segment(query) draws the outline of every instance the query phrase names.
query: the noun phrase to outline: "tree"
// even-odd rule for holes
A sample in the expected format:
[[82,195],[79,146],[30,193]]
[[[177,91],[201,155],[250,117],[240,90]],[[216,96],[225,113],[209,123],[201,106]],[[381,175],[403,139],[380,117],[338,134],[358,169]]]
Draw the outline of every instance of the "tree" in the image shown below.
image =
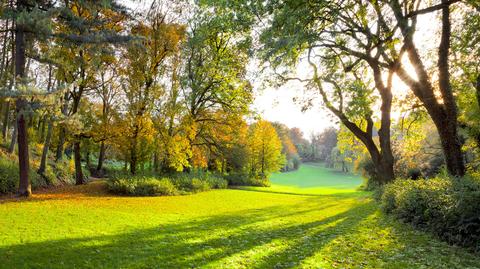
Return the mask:
[[200,165],[204,167],[209,164],[208,155],[221,158],[222,153],[227,148],[228,140],[220,138],[231,135],[239,118],[249,113],[249,105],[252,101],[252,88],[246,77],[246,66],[248,58],[248,47],[243,43],[244,36],[231,30],[228,26],[231,23],[224,18],[215,16],[209,10],[199,9],[199,11],[190,22],[190,29],[188,38],[184,48],[184,54],[186,58],[181,81],[182,94],[187,110],[189,124],[195,132],[191,139],[191,143],[194,157],[191,161],[192,166]]
[[297,149],[297,148],[290,137],[291,131],[286,125],[276,122],[272,123],[272,125],[275,129],[282,143],[282,154],[285,154],[286,162],[283,170],[288,171],[291,169],[298,169],[300,161],[299,155]]
[[[43,62],[48,60],[48,55],[38,55],[34,49],[33,42],[40,40],[54,39],[57,40],[67,40],[79,43],[96,43],[118,41],[122,38],[114,33],[103,34],[102,24],[94,23],[98,17],[91,16],[86,19],[80,19],[76,11],[81,7],[88,6],[89,11],[100,12],[106,10],[121,8],[112,1],[93,2],[73,1],[37,1],[33,3],[27,0],[17,0],[15,6],[9,7],[7,11],[2,13],[2,17],[6,17],[12,19],[15,23],[12,29],[8,29],[15,32],[15,51],[14,55],[15,63],[15,76],[16,78],[14,90],[9,94],[16,98],[17,125],[19,170],[20,176],[19,191],[19,195],[28,197],[31,193],[28,176],[29,166],[28,136],[25,112],[29,105],[27,96],[34,94],[31,89],[29,89],[26,69],[27,49],[29,52],[29,56]],[[78,27],[92,31],[84,31],[80,34],[73,33],[66,31],[66,27],[53,27],[53,24],[63,24],[71,28]]]
[[249,166],[251,175],[267,178],[270,173],[279,171],[285,162],[285,155],[282,154],[282,144],[273,126],[268,121],[260,120],[254,124],[250,128],[248,142],[248,148],[250,164]]
[[328,158],[333,148],[337,146],[337,142],[338,130],[332,127],[330,127],[317,134],[312,137],[312,144],[315,148],[314,152],[316,160],[327,161]]
[[185,27],[178,24],[166,22],[166,15],[155,9],[152,9],[146,22],[140,22],[132,28],[132,34],[143,37],[128,47],[124,54],[125,61],[125,65],[122,72],[124,77],[122,88],[126,98],[126,126],[128,131],[124,134],[128,136],[130,171],[133,175],[136,173],[140,151],[144,150],[139,143],[146,140],[139,141],[140,138],[152,135],[154,131],[152,123],[151,114],[155,100],[161,97],[164,93],[160,80],[164,72],[166,61],[169,57],[175,54],[179,49],[180,41],[183,39]]

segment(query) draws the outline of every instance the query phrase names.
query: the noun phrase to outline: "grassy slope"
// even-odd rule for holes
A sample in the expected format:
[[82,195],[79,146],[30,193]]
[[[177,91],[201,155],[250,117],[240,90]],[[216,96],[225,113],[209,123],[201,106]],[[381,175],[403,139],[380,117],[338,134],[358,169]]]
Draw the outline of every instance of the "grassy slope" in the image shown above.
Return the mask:
[[[68,187],[36,195],[31,200],[22,202],[7,200],[0,204],[0,268],[181,268],[196,267],[219,268],[287,268],[291,267],[314,268],[480,268],[480,259],[459,248],[451,247],[409,227],[398,223],[382,215],[367,194],[350,192],[346,189],[340,189],[338,194],[320,195],[320,188],[309,195],[297,195],[241,190],[221,190],[186,196],[138,198],[116,197],[103,194],[103,183],[95,182],[86,186]],[[330,176],[326,171],[318,167],[319,175]],[[282,179],[275,177],[276,186],[281,187]],[[298,174],[304,173],[312,167],[306,166]]]
[[301,166],[299,170],[290,172],[273,174],[270,179],[272,184],[270,188],[243,187],[243,189],[263,191],[284,193],[307,194],[318,194],[351,193],[357,192],[356,189],[362,184],[362,177],[351,174],[345,174],[335,170],[325,168],[322,164],[308,163]]

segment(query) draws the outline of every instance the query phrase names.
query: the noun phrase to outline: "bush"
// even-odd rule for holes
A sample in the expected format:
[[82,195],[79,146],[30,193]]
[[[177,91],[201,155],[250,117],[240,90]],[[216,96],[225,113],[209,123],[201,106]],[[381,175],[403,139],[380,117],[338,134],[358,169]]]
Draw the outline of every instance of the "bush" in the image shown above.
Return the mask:
[[[14,193],[17,191],[19,182],[19,167],[14,155],[0,155],[0,193]],[[47,186],[49,184],[49,180],[44,178],[36,173],[36,171],[30,167],[29,174],[29,178],[31,186],[34,189]]]
[[177,190],[173,184],[170,180],[165,178],[161,179],[149,178],[132,178],[128,179],[113,179],[108,182],[109,190],[115,193],[120,194],[135,196],[148,196],[173,195],[177,194]]
[[228,180],[228,185],[235,186],[255,186],[266,187],[270,186],[270,184],[269,179],[264,176],[259,175],[257,176],[252,176],[246,173],[236,172],[238,173],[230,173],[230,174],[226,176],[227,182]]
[[384,211],[393,215],[403,221],[418,227],[429,230],[443,239],[452,244],[476,248],[480,251],[480,177],[471,175],[460,179],[456,178],[438,177],[430,179],[410,180],[397,180],[385,187],[381,197],[382,207]]
[[1,157],[0,160],[0,193],[8,193],[15,192],[17,189],[19,177],[18,173],[18,166],[14,161]]
[[204,181],[197,178],[192,178],[191,180],[190,187],[190,191],[195,192],[200,192],[209,190],[211,188],[207,181]]
[[120,194],[136,196],[170,195],[193,193],[205,191],[212,189],[217,189],[226,188],[228,184],[226,180],[218,176],[213,175],[209,173],[196,172],[187,174],[183,173],[172,175],[168,178],[158,178],[155,176],[133,176],[121,173],[112,174],[108,184],[111,192]]
[[185,191],[197,192],[201,191],[205,191],[211,189],[222,189],[227,188],[228,184],[227,180],[221,177],[211,173],[207,172],[197,171],[189,173],[181,173],[172,175],[172,181],[178,189]]
[[75,179],[74,177],[75,173],[75,169],[72,161],[66,160],[62,160],[64,161],[59,161],[55,163],[54,162],[53,170],[56,175],[56,178],[61,182],[69,184],[73,184],[75,183]]

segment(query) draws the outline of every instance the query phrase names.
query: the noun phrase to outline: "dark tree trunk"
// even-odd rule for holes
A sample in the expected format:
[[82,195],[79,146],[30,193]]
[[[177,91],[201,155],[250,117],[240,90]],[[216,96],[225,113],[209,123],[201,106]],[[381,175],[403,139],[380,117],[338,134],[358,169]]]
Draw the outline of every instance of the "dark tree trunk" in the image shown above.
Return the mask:
[[[449,62],[449,57],[451,30],[450,13],[449,6],[442,8],[442,31],[441,40],[439,48],[439,58],[438,62],[439,74],[439,86],[444,102],[444,108],[446,117],[442,119],[442,123],[436,123],[437,127],[442,127],[439,130],[442,146],[444,151],[446,164],[450,174],[457,176],[464,176],[465,172],[465,167],[463,154],[461,150],[462,145],[458,133],[458,114],[455,100],[450,83]],[[442,0],[442,3],[446,3],[447,0]],[[447,125],[445,126],[437,126],[439,125]]]
[[154,172],[158,172],[159,170],[159,164],[158,155],[156,151],[153,156],[153,170]]
[[135,175],[136,173],[137,161],[136,144],[136,140],[134,140],[132,146],[131,150],[130,163],[130,171],[132,175]]
[[73,145],[74,145],[74,155],[75,173],[76,185],[81,185],[85,183],[85,182],[81,165],[81,158],[80,145],[80,141],[75,141]]
[[3,122],[2,129],[2,137],[5,141],[7,137],[8,126],[9,122],[10,108],[10,103],[8,100],[5,105]]
[[105,147],[105,143],[103,140],[100,145],[100,148],[98,160],[97,171],[101,171],[103,167],[103,163],[104,161],[106,148]]
[[[59,132],[59,139],[56,150],[56,154],[55,161],[57,162],[61,160],[62,160],[64,153],[64,146],[65,142],[66,132],[65,128],[61,125]],[[63,100],[62,113],[65,117],[66,116],[68,112],[68,98],[69,94],[67,91],[64,95]]]
[[90,161],[90,152],[91,151],[87,150],[85,158],[86,158],[86,165],[87,169],[90,169],[91,164]]
[[[17,123],[18,147],[19,172],[20,176],[18,195],[21,196],[30,196],[31,192],[31,189],[29,181],[29,161],[28,138],[28,134],[24,112],[27,105],[27,100],[21,97],[16,100]],[[26,60],[25,49],[25,39],[23,27],[17,24],[15,31],[15,77],[21,80],[21,83],[24,83],[25,73],[25,64]],[[18,0],[17,3],[17,8],[22,9],[24,8],[24,1]]]
[[47,132],[44,144],[42,153],[40,166],[38,170],[39,175],[40,174],[44,174],[46,168],[47,158],[48,153],[51,139],[53,126],[53,122],[52,119],[49,119],[48,122]]
[[401,7],[398,1],[391,1],[393,10],[399,24],[400,29],[404,38],[404,42],[403,46],[408,56],[409,61],[413,66],[418,79],[412,78],[408,72],[402,67],[396,69],[397,75],[411,88],[413,92],[421,101],[434,123],[440,136],[441,142],[447,168],[449,173],[454,176],[463,176],[465,172],[464,156],[461,150],[461,143],[457,128],[458,128],[458,116],[455,98],[451,89],[449,67],[449,56],[451,32],[450,13],[450,3],[446,0],[442,0],[442,22],[441,39],[438,51],[438,84],[442,99],[440,103],[435,95],[435,91],[431,81],[431,77],[427,71],[420,56],[413,40],[412,30],[409,25],[407,17],[403,16]]
[[[39,122],[39,129],[38,127],[40,134],[40,140],[44,140],[45,138],[45,133],[46,129],[45,126],[50,122],[47,118],[49,118],[46,116],[42,118]],[[48,123],[47,122],[48,120]]]

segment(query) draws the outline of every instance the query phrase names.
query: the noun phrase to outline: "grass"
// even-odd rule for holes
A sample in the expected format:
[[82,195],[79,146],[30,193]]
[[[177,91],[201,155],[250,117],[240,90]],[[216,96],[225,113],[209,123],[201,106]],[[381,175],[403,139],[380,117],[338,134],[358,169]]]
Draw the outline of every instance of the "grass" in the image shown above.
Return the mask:
[[[0,203],[0,268],[261,268],[480,268],[480,258],[460,248],[449,246],[426,234],[399,223],[383,215],[367,193],[352,191],[357,184],[351,183],[351,188],[339,188],[336,194],[323,194],[320,187],[302,182],[302,177],[296,176],[316,167],[306,165],[301,171],[287,174],[288,189],[299,183],[298,194],[286,194],[264,191],[248,191],[236,189],[211,191],[193,195],[165,197],[117,197],[104,193],[104,182],[94,182],[85,186],[64,187],[36,194],[30,200],[22,201],[7,199]],[[335,189],[328,179],[318,178],[319,182],[329,183],[325,189],[327,193]],[[278,185],[280,189],[283,181],[276,176],[273,188]],[[317,167],[319,174],[326,173],[321,167]],[[297,178],[297,183],[289,178]],[[305,189],[312,189],[308,194]]]
[[321,195],[328,194],[352,193],[360,194],[356,191],[363,181],[360,176],[352,174],[346,174],[333,169],[325,168],[323,164],[319,163],[306,163],[301,166],[299,170],[290,172],[273,174],[270,179],[271,183],[271,187],[266,188],[258,187],[242,187],[240,189],[272,192],[298,194],[307,194],[312,195],[321,194]]

